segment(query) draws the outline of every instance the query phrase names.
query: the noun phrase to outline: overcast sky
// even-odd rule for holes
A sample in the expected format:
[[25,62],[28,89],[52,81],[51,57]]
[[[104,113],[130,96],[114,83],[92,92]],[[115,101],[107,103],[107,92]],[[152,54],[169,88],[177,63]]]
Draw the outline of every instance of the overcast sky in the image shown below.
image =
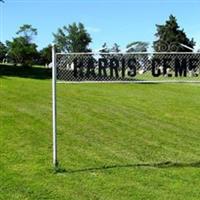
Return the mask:
[[38,29],[38,36],[34,39],[40,49],[53,42],[53,38],[52,33],[57,31],[58,27],[75,22],[80,22],[84,23],[89,33],[92,35],[93,41],[90,48],[99,49],[105,41],[110,45],[116,42],[120,45],[123,50],[127,43],[134,41],[146,41],[151,43],[155,38],[156,29],[155,24],[163,24],[170,14],[175,15],[181,28],[184,28],[185,31],[190,38],[194,37],[198,47],[200,48],[200,0],[5,0],[5,3],[0,3],[0,16],[1,28],[0,35],[1,41],[9,40],[15,37],[15,33],[22,24],[31,24]]

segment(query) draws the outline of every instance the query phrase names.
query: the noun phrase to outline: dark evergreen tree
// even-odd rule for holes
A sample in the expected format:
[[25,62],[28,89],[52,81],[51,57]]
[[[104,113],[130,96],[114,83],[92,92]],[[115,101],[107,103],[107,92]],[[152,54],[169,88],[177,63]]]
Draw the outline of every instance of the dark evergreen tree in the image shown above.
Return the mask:
[[181,52],[185,52],[192,51],[187,48],[182,45],[184,45],[191,48],[194,48],[195,44],[194,40],[193,39],[189,39],[184,31],[184,29],[180,29],[179,25],[178,25],[176,17],[175,17],[172,15],[170,15],[169,20],[168,19],[164,25],[156,25],[157,29],[157,33],[154,35],[158,38],[157,39],[153,44],[153,47],[156,52],[170,51]]

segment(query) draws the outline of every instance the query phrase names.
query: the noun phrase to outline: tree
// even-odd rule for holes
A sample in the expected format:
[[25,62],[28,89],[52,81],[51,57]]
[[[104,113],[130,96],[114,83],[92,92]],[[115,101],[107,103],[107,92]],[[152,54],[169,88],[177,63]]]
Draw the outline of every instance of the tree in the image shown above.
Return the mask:
[[135,41],[137,42],[133,42],[129,44],[126,46],[127,50],[127,52],[147,52],[149,44],[150,43],[139,41]]
[[82,23],[80,23],[78,24],[74,23],[68,26],[63,26],[63,28],[59,28],[57,33],[52,35],[54,36],[54,41],[60,51],[65,52],[87,52],[91,51],[88,47],[89,45],[92,41],[92,39],[89,33],[87,33],[87,31]]
[[120,46],[116,43],[115,42],[113,46],[110,50],[110,52],[115,52],[116,53],[120,52]]
[[51,63],[52,59],[52,47],[53,46],[49,45],[48,46],[42,49],[39,53],[39,64],[44,65]]
[[14,37],[12,41],[8,41],[6,42],[8,49],[8,59],[15,64],[21,64],[24,66],[32,66],[36,60],[37,58],[38,53],[37,50],[37,45],[33,43],[33,38],[36,34],[37,36],[37,29],[33,28],[32,25],[24,24],[24,25],[20,27],[18,32],[16,34],[21,36],[15,38]]
[[8,41],[6,42],[8,47],[9,52],[8,55],[9,60],[13,62],[15,65],[19,63],[23,65],[24,66],[32,66],[35,61],[37,54],[37,45],[32,43],[28,43],[28,42],[25,37],[16,37],[18,38],[14,38],[13,41]]
[[4,61],[2,60],[6,58],[7,48],[1,41],[0,43],[0,62]]
[[108,47],[106,41],[102,46],[102,47],[99,51],[99,52],[104,53],[109,53],[110,51],[110,49]]
[[187,37],[185,31],[184,33],[184,29],[180,29],[179,25],[178,25],[176,17],[175,17],[172,15],[170,15],[169,20],[168,19],[164,25],[156,25],[157,29],[157,33],[154,35],[158,38],[153,44],[154,49],[156,52],[169,51],[184,52],[191,51],[184,47],[183,45],[185,45],[191,48],[194,48],[195,44],[194,40],[192,38],[191,40]]
[[108,47],[106,41],[102,46],[102,47],[99,51],[99,52],[104,53],[108,53],[112,52],[116,53],[121,51],[120,48],[120,47],[117,43],[113,43],[115,44],[110,48]]
[[37,35],[37,29],[32,27],[32,25],[26,24],[24,24],[24,25],[20,27],[19,32],[18,30],[16,34],[19,35],[20,35],[25,38],[28,43],[31,43],[33,39],[33,37]]

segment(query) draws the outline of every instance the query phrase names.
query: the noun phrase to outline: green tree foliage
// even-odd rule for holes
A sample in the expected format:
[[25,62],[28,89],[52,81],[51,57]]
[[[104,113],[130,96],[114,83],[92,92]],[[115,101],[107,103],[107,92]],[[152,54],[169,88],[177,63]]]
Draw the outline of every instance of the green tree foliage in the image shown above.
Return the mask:
[[120,52],[121,50],[120,51],[120,46],[116,43],[115,42],[111,48],[108,47],[106,41],[102,46],[102,48],[98,51],[102,53],[108,53],[113,52],[117,53],[115,52]]
[[111,52],[115,52],[116,53],[120,52],[120,46],[116,43],[115,42],[113,46],[110,50]]
[[24,66],[32,66],[36,60],[37,58],[38,53],[37,50],[37,45],[33,43],[33,37],[37,35],[37,29],[33,28],[32,25],[24,24],[24,25],[20,27],[16,34],[21,36],[15,38],[14,37],[12,41],[7,41],[8,53],[8,59],[15,64],[20,64]]
[[35,60],[37,56],[37,48],[36,44],[30,43],[27,41],[25,37],[16,37],[18,38],[14,38],[13,41],[8,41],[6,42],[9,50],[8,56],[9,60],[15,64],[21,64],[24,66],[31,66],[33,65]]
[[99,52],[104,53],[109,53],[110,51],[110,49],[108,47],[106,41],[102,46],[102,47],[99,51]]
[[16,34],[21,36],[25,38],[28,43],[31,43],[33,41],[33,37],[37,35],[37,29],[32,27],[32,25],[26,24],[24,24],[24,25],[20,27]]
[[169,20],[168,19],[164,25],[156,25],[157,29],[157,33],[154,35],[158,38],[157,39],[153,44],[154,49],[156,52],[169,51],[183,52],[192,51],[180,45],[181,44],[185,45],[191,48],[194,48],[195,44],[194,40],[192,39],[190,40],[187,36],[183,29],[180,29],[179,24],[178,26],[177,19],[172,15],[170,15]]
[[87,31],[82,23],[77,23],[79,24],[74,23],[68,26],[64,26],[63,28],[59,28],[57,33],[52,35],[54,35],[54,41],[60,51],[65,52],[87,52],[91,51],[88,47],[89,45],[92,41],[92,39],[90,35]]
[[44,65],[51,63],[52,59],[52,47],[53,46],[49,45],[48,46],[42,49],[39,53],[39,64]]
[[1,42],[0,43],[0,61],[1,63],[6,56],[7,51],[7,47]]
[[149,43],[140,41],[135,41],[137,42],[133,42],[129,44],[126,46],[127,50],[127,52],[147,52],[149,45]]

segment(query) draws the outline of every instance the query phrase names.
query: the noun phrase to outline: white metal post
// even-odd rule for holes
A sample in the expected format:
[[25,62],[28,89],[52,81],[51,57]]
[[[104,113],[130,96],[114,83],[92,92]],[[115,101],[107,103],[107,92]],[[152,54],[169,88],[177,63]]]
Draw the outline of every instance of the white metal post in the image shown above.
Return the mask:
[[57,77],[56,62],[56,58],[55,47],[53,44],[52,49],[52,111],[53,131],[53,163],[54,167],[57,167],[58,163],[57,156],[57,122],[56,101],[56,81]]

